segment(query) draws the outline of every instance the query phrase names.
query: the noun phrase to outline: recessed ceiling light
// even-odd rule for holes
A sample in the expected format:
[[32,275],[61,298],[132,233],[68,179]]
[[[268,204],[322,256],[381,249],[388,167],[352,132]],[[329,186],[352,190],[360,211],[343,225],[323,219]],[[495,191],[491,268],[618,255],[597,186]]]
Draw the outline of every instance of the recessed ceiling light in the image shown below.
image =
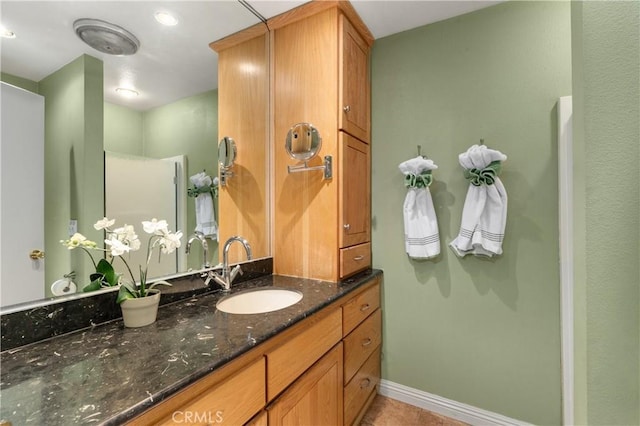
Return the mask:
[[116,88],[116,92],[122,96],[128,98],[134,98],[138,96],[139,94],[136,90],[125,88]]
[[13,31],[9,30],[2,26],[1,28],[0,26],[0,33],[1,37],[6,38],[16,38],[16,34]]
[[176,17],[175,17],[169,13],[164,11],[159,11],[154,14],[156,20],[160,23],[167,26],[173,26],[177,25],[178,21]]

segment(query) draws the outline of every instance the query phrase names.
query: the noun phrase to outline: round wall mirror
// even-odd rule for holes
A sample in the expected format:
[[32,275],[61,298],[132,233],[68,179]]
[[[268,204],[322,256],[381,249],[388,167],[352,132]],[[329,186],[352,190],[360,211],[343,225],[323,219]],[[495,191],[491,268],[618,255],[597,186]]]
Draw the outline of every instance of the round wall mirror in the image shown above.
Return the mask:
[[314,126],[308,123],[298,123],[291,127],[287,134],[285,146],[288,153],[292,158],[303,161],[307,161],[316,156],[320,149],[322,140],[318,131]]
[[233,166],[237,151],[235,142],[232,138],[224,136],[220,141],[218,148],[218,154],[219,164],[223,169],[227,169]]

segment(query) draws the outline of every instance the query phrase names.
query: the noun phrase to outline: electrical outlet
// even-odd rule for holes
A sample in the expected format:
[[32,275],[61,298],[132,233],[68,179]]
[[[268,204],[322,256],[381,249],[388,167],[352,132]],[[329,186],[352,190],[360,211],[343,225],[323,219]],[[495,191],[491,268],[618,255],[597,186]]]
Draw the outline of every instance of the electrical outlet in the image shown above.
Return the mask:
[[77,233],[77,220],[71,219],[69,222],[68,232],[69,236],[70,237]]

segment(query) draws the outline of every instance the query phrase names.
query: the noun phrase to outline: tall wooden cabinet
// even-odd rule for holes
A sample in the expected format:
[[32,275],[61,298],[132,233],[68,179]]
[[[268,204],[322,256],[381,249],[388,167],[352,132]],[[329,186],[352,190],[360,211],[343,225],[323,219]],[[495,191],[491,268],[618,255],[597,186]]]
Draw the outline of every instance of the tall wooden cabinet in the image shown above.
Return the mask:
[[[369,51],[374,39],[349,2],[319,1],[309,3],[268,21],[271,34],[272,93],[274,152],[274,272],[278,274],[335,281],[371,266],[370,223],[370,112]],[[325,181],[321,171],[290,174],[286,167],[297,163],[287,155],[283,145],[288,131],[295,123],[309,122],[318,129],[322,138],[322,149],[309,166],[321,165],[323,156],[331,156],[333,160],[333,178]]]

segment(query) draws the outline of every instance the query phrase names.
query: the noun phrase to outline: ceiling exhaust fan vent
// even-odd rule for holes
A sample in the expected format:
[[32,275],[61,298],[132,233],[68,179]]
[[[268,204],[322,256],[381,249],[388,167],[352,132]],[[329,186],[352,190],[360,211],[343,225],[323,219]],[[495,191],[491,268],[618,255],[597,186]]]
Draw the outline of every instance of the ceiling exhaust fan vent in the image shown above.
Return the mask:
[[140,46],[140,43],[134,35],[120,26],[102,20],[82,18],[75,21],[73,25],[74,30],[77,36],[87,44],[97,50],[104,53],[118,56],[131,55],[136,53]]

